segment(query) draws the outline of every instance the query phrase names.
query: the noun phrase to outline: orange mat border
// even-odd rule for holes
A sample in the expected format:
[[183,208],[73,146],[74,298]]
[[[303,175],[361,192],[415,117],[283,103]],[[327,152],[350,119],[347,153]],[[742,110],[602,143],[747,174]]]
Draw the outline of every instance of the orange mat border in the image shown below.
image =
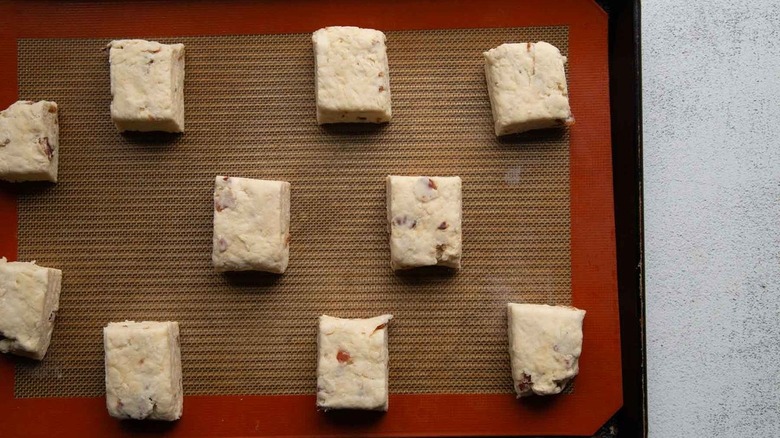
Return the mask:
[[[107,415],[104,398],[13,399],[14,358],[0,357],[0,426],[3,436],[125,436],[140,432],[156,432],[179,436],[276,435],[280,436],[343,435],[409,436],[454,435],[591,435],[622,406],[622,394],[612,181],[607,43],[607,15],[591,0],[562,0],[552,5],[546,0],[426,1],[403,0],[379,2],[361,0],[315,1],[278,0],[256,3],[243,1],[219,2],[87,2],[69,3],[0,1],[0,108],[17,100],[17,38],[158,37],[309,32],[326,25],[346,24],[390,30],[568,25],[569,29],[569,85],[572,107],[578,122],[570,130],[571,228],[571,255],[573,305],[587,310],[581,372],[572,395],[517,401],[510,395],[391,395],[391,410],[385,414],[321,413],[314,410],[315,396],[186,396],[184,418],[172,424],[115,421]],[[14,186],[0,184],[0,254],[14,260],[17,252],[17,218]],[[577,109],[585,101],[598,111],[583,112]],[[582,94],[582,83],[602,92]]]

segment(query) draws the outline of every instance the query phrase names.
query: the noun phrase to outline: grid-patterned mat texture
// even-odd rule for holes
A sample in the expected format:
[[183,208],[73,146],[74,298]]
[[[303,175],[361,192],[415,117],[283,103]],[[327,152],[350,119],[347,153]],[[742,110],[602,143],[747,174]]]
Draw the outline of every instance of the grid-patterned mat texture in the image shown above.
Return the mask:
[[[18,397],[98,396],[104,393],[102,327],[112,320],[175,320],[180,322],[186,394],[306,394],[315,392],[316,317],[322,313],[345,317],[365,317],[387,312],[396,315],[390,327],[391,391],[395,393],[511,393],[505,310],[508,301],[566,304],[570,303],[569,166],[568,130],[541,131],[499,141],[494,137],[481,52],[505,42],[548,41],[567,53],[566,27],[387,32],[394,120],[389,125],[319,127],[315,121],[313,57],[309,34],[176,38],[186,46],[186,132],[182,135],[141,134],[119,135],[110,120],[109,69],[104,39],[24,40],[18,41],[20,98],[55,100],[60,106],[61,141],[60,182],[55,185],[24,186],[19,202],[19,258],[64,270],[61,307],[49,354],[41,364],[19,363],[14,388]],[[211,267],[213,177],[218,174],[290,181],[292,185],[291,263],[283,276],[258,273],[218,274]],[[389,265],[384,179],[387,174],[461,176],[463,180],[463,269],[459,272],[432,268],[394,274]]]

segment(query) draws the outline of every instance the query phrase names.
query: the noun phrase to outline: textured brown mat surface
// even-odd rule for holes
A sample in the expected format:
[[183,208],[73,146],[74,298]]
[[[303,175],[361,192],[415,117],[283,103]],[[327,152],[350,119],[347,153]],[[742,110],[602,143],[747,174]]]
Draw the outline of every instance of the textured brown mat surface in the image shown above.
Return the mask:
[[[61,308],[51,348],[43,363],[17,365],[15,392],[18,397],[96,396],[104,393],[102,327],[111,320],[175,320],[180,321],[186,394],[306,394],[315,391],[315,318],[322,313],[346,317],[366,317],[388,312],[396,316],[391,325],[391,391],[397,393],[499,393],[512,391],[506,343],[505,308],[507,300],[567,304],[570,300],[568,131],[547,131],[499,142],[494,138],[481,52],[504,42],[545,40],[568,52],[566,27],[387,32],[394,120],[390,125],[322,128],[315,123],[312,50],[309,34],[265,36],[197,37],[175,39],[186,44],[186,132],[183,136],[118,135],[109,118],[109,73],[104,40],[19,40],[19,98],[56,100],[60,106],[61,140],[60,182],[53,186],[25,187],[19,201],[19,259],[64,269]],[[286,180],[292,183],[291,265],[284,276],[249,273],[226,275],[214,273],[210,263],[213,178],[216,174]],[[463,271],[455,273],[435,268],[397,274],[390,270],[386,228],[384,177],[388,174],[460,175],[463,179]]]

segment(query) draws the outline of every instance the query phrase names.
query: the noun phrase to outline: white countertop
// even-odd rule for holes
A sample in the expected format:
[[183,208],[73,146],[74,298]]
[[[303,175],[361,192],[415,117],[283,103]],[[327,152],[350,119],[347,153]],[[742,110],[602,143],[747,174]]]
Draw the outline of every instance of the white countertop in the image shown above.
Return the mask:
[[642,5],[643,79],[647,348],[650,437],[780,437],[780,102],[780,1],[688,0],[646,0]]

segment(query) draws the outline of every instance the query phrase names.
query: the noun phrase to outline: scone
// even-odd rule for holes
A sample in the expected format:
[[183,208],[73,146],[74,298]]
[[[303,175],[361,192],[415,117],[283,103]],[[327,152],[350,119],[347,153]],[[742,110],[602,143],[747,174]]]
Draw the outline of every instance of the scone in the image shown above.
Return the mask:
[[254,270],[275,273],[284,273],[289,263],[290,223],[290,184],[285,182],[221,176],[215,178],[214,205],[213,242],[212,261],[217,271],[237,271]]
[[461,267],[462,183],[460,177],[392,176],[386,178],[388,225],[390,240],[391,267],[396,270],[425,266],[439,265],[457,269]]
[[393,315],[386,315],[365,319],[345,319],[322,315],[319,319],[317,375],[317,406],[322,410],[337,409],[361,409],[386,411],[388,407],[388,382],[389,360],[387,326]]
[[566,59],[557,48],[545,42],[525,43],[504,44],[484,53],[486,81],[493,115],[495,132],[497,136],[556,126],[570,125],[575,122],[570,109],[564,66]]
[[388,60],[385,43],[386,39],[385,34],[377,30],[346,26],[336,26],[320,29],[312,34],[315,58],[315,77],[317,120],[319,124],[352,122],[353,123],[379,123],[388,122],[392,118]]
[[181,417],[183,409],[183,394],[181,356],[179,342],[179,326],[177,322],[140,322],[126,321],[121,323],[110,323],[104,329],[106,398],[107,408],[111,416],[120,419],[141,419],[173,421]]
[[567,384],[579,371],[578,361],[582,350],[582,328],[585,312],[574,307],[508,303],[508,325],[509,349],[514,387],[518,397],[534,394],[541,395],[559,394]]
[[13,182],[30,181],[46,181],[57,182],[58,176],[59,144],[58,106],[55,102],[43,101],[35,102],[27,101],[18,101],[5,110],[0,112],[0,179]]
[[51,340],[56,314],[59,308],[62,274],[60,270],[38,266],[34,263],[8,262],[3,256],[0,260],[0,352],[14,354],[40,360],[45,356]]
[[183,44],[162,44],[153,41],[137,40],[116,40],[109,44],[110,53],[109,57],[112,101],[111,106],[111,117],[119,131],[145,131],[184,132],[184,95],[185,53]]

